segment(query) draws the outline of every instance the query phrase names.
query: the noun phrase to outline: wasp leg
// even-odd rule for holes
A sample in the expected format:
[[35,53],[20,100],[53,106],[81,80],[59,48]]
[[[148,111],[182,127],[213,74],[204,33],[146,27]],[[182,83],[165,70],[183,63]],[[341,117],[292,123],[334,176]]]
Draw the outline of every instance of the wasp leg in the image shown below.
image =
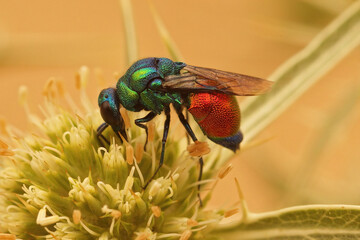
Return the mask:
[[109,146],[110,144],[110,143],[102,134],[102,132],[110,125],[105,122],[101,124],[97,129],[97,137],[101,145],[104,146],[104,145],[101,139],[103,139]]
[[156,113],[152,112],[151,112],[144,117],[139,119],[137,119],[135,120],[135,124],[140,127],[144,129],[145,129],[146,135],[146,141],[144,146],[144,150],[145,150],[147,145],[148,139],[148,128],[145,123],[151,121],[156,115]]
[[123,138],[122,140],[121,135],[127,142],[128,140],[127,135],[124,127],[120,127],[120,130],[116,130],[119,128],[113,128],[113,130],[120,140],[122,144],[123,142]]
[[[175,108],[179,118],[181,122],[185,128],[187,132],[190,136],[194,142],[198,141],[197,137],[195,135],[189,124],[185,118],[181,110],[182,109]],[[199,172],[198,181],[200,182],[202,178],[203,168],[203,159],[201,156],[199,159],[200,170]],[[202,206],[202,201],[200,195],[200,184],[198,184],[198,197],[200,202],[200,206]]]
[[160,160],[158,168],[157,168],[152,176],[148,181],[144,187],[144,189],[145,189],[158,172],[163,164],[164,160],[165,146],[167,139],[170,123],[170,109],[169,107],[165,107],[164,111],[166,116],[166,119],[164,124],[164,128],[162,142],[162,148],[161,153]]
[[[185,118],[188,123],[189,117],[189,112],[186,108],[185,113]],[[190,141],[189,134],[186,134],[187,142],[188,146],[190,143]]]

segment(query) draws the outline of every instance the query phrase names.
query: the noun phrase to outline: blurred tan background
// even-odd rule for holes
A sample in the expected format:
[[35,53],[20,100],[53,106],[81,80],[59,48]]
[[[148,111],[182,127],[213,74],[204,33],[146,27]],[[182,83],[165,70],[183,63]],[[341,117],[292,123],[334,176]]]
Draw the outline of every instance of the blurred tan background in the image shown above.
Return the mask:
[[[258,140],[271,139],[259,146],[244,151],[232,161],[234,170],[217,185],[211,206],[228,206],[238,200],[235,189],[234,176],[238,178],[251,210],[256,212],[299,204],[320,203],[335,203],[360,204],[360,102],[349,113],[343,114],[341,110],[349,102],[347,98],[360,81],[360,46],[325,76],[284,114],[259,136]],[[32,112],[40,113],[38,106],[42,101],[43,86],[49,77],[61,78],[66,84],[66,90],[75,95],[74,76],[80,66],[87,65],[92,69],[101,68],[108,86],[115,85],[114,72],[123,73],[126,69],[125,47],[123,21],[118,1],[80,0],[76,1],[22,0],[14,1],[0,0],[0,114],[10,123],[23,130],[29,129],[24,110],[18,105],[18,89],[20,85],[28,85]],[[216,0],[152,0],[156,8],[187,63],[247,74],[266,78],[282,63],[305,46],[323,28],[352,3],[352,0]],[[137,35],[139,58],[153,56],[169,56],[157,30],[146,0],[132,0]],[[99,86],[93,74],[87,90],[95,105]]]

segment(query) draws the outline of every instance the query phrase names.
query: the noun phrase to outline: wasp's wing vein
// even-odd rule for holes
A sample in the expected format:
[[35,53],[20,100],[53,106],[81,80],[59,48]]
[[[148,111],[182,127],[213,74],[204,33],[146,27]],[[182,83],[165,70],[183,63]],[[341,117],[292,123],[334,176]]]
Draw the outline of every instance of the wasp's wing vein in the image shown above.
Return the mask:
[[215,69],[187,65],[182,69],[187,72],[177,75],[173,75],[166,77],[163,86],[166,90],[195,92],[204,92],[215,91],[222,92],[227,94],[245,96],[257,95],[262,94],[270,90],[273,82],[263,79],[246,75],[223,71]]

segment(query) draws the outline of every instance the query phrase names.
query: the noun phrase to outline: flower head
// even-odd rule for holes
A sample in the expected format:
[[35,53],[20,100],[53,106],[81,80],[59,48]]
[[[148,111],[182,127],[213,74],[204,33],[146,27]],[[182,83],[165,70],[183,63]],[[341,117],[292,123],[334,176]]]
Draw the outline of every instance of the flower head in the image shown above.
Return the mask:
[[[30,121],[38,127],[37,134],[27,134],[23,137],[16,136],[9,127],[0,145],[0,150],[2,169],[0,173],[0,232],[7,232],[24,239],[41,238],[70,239],[138,239],[175,238],[186,239],[192,237],[201,236],[222,218],[221,214],[200,208],[197,196],[198,174],[197,158],[190,155],[186,150],[186,140],[175,141],[170,134],[165,153],[165,163],[161,170],[145,189],[142,188],[152,175],[158,163],[161,149],[161,131],[155,127],[153,123],[149,125],[149,142],[147,148],[143,150],[145,139],[142,129],[135,127],[128,128],[129,142],[123,142],[109,129],[104,132],[104,137],[109,140],[110,145],[103,145],[96,136],[96,129],[102,122],[98,109],[93,107],[81,87],[81,100],[85,110],[72,113],[57,103],[54,91],[47,95],[44,110],[46,118],[42,119],[30,113],[24,96],[20,96],[25,107]],[[219,154],[213,153],[205,162],[204,175],[205,179],[214,174]],[[21,94],[26,96],[26,88],[21,88]]]

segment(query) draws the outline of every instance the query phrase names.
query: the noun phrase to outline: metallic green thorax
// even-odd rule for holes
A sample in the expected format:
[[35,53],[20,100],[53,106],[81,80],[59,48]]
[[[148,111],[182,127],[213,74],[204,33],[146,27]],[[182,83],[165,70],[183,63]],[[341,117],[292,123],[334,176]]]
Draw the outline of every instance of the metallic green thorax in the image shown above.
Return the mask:
[[135,62],[119,80],[116,86],[116,92],[121,105],[131,111],[138,111],[143,110],[152,111],[159,114],[163,111],[164,107],[169,105],[171,103],[175,105],[181,105],[181,98],[179,93],[168,93],[161,90],[162,81],[166,76],[179,74],[181,69],[187,64],[180,62],[174,62],[166,58],[147,58]]

